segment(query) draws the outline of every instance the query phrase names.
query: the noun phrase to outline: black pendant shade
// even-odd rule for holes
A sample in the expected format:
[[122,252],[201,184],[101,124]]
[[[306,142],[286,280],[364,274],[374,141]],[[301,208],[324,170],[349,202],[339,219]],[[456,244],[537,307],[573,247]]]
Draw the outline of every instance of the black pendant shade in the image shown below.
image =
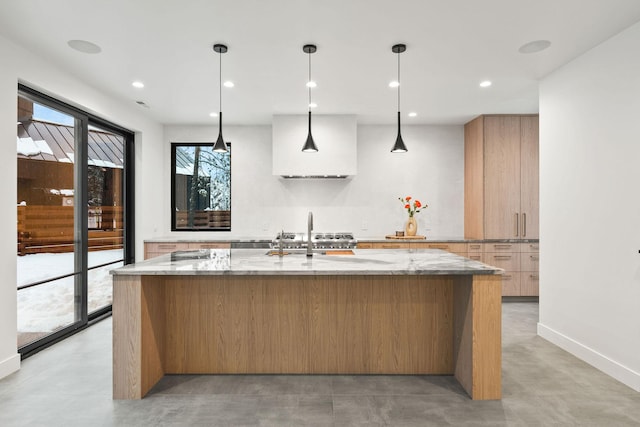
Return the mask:
[[399,110],[397,114],[398,122],[398,131],[396,140],[394,145],[391,151],[393,153],[401,153],[406,152],[408,151],[406,147],[402,138],[401,132],[400,119],[400,114]]
[[219,112],[219,134],[215,144],[214,143],[213,151],[216,152],[227,152],[228,150],[226,143],[224,141],[222,134],[222,112]]
[[221,70],[221,58],[222,54],[227,52],[228,50],[227,46],[222,44],[215,44],[212,49],[219,54],[220,54],[219,81],[219,134],[213,149],[214,152],[228,152],[228,148],[224,140],[222,133],[222,110],[221,106],[222,92],[222,86],[221,79],[222,81]]
[[398,124],[398,131],[396,140],[394,145],[390,152],[395,153],[403,153],[408,151],[408,150],[402,138],[401,132],[400,93],[400,53],[406,51],[406,44],[397,44],[392,47],[392,52],[398,54],[398,86],[397,90],[398,106],[397,120]]
[[317,152],[318,150],[313,139],[313,137],[311,131],[311,111],[309,111],[308,116],[308,134],[307,139],[302,149],[303,152]]
[[[308,99],[309,103],[308,122],[308,135],[305,143],[302,149],[303,152],[317,152],[318,149],[313,139],[311,128],[311,87],[312,86],[308,85]],[[303,46],[303,51],[309,55],[308,78],[308,82],[311,82],[311,54],[317,51],[316,45],[311,44],[307,44]]]

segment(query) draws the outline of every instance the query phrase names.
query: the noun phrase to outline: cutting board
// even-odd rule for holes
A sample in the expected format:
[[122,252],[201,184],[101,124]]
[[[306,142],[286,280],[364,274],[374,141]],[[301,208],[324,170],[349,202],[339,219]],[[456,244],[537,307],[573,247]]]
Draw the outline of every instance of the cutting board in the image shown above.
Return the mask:
[[422,235],[408,236],[400,236],[390,235],[386,235],[385,237],[386,239],[401,240],[422,240],[426,239],[426,237]]

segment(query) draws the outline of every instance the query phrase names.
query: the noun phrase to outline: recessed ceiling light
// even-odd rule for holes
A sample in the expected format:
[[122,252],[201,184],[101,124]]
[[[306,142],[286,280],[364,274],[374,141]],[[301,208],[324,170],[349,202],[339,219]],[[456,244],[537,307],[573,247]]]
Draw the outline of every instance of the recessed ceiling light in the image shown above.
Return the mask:
[[315,108],[317,107],[317,103],[313,102],[312,102],[308,104],[309,108]]
[[483,88],[490,87],[492,84],[492,82],[487,80],[480,82],[479,86]]
[[218,113],[214,112],[212,112],[208,115],[211,117],[218,117]]
[[233,82],[231,81],[226,81],[222,84],[226,87],[229,88],[233,88],[235,86]]
[[144,83],[140,81],[134,81],[133,83],[132,81],[132,86],[136,88],[144,88]]
[[417,115],[417,113],[415,112],[409,112],[408,115],[410,117],[416,117]]
[[392,81],[389,83],[389,87],[391,88],[395,88],[399,87],[400,83],[397,81]]
[[102,51],[101,47],[95,44],[85,40],[69,40],[67,43],[69,47],[80,52],[90,54],[96,54]]
[[306,86],[310,88],[314,88],[318,86],[317,85],[315,81],[310,81],[306,83]]
[[536,53],[546,49],[551,46],[551,42],[547,40],[537,40],[524,44],[517,50],[521,53],[526,54]]

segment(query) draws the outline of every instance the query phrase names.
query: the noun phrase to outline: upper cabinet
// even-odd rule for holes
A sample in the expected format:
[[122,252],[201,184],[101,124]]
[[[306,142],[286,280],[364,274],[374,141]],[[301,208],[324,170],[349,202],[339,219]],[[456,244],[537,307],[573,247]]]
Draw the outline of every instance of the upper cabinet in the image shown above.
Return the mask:
[[465,125],[465,238],[486,239],[539,239],[538,198],[539,165],[538,115],[492,115],[479,117]]

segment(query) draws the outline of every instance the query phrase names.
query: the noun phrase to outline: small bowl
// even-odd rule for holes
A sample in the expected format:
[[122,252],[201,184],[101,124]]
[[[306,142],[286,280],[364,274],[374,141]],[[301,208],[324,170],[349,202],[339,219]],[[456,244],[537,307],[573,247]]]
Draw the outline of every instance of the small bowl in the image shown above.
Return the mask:
[[404,231],[396,231],[395,233],[396,237],[404,237],[404,233],[405,235]]

